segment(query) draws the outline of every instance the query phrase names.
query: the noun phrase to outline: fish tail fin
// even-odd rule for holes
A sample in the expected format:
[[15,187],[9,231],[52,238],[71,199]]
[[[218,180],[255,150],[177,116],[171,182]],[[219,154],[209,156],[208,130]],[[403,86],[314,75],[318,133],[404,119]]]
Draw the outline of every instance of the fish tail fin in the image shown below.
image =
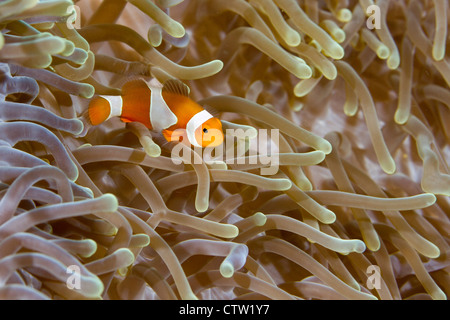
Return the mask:
[[94,97],[89,103],[88,107],[84,110],[78,118],[82,122],[84,126],[84,130],[78,135],[82,137],[85,136],[90,128],[99,124],[107,120],[110,114],[110,110],[109,102],[104,99],[100,97]]
[[109,101],[100,96],[94,98],[90,101],[89,106],[85,115],[86,120],[92,125],[98,125],[107,120],[111,113],[111,106]]

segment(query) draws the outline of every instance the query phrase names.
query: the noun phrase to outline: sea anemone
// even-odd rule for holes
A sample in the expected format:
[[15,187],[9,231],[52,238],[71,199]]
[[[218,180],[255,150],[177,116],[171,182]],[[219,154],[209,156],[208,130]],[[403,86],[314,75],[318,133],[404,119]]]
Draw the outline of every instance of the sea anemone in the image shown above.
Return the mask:
[[[447,161],[450,157],[450,69],[447,1],[329,0],[126,0],[13,0],[0,3],[0,299],[445,299],[449,292],[450,175]],[[93,95],[119,95],[124,82],[138,78],[163,82],[174,77],[189,85],[191,98],[218,114],[225,130],[240,129],[245,135],[224,140],[226,159],[206,159],[202,151],[175,142],[168,143],[140,123],[123,123],[117,118],[92,127],[82,117]],[[250,142],[269,132],[267,145],[255,151]],[[183,151],[183,157],[174,156],[174,150]]]

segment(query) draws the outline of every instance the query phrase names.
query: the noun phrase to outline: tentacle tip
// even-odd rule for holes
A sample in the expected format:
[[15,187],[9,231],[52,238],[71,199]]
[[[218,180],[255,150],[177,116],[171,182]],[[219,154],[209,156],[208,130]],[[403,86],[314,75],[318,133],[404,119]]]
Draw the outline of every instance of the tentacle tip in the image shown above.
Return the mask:
[[355,116],[358,110],[358,105],[352,106],[346,104],[344,107],[344,114],[349,117],[351,117]]
[[433,251],[432,249],[427,255],[427,257],[432,258],[430,259],[435,259],[439,258],[440,254],[441,254],[440,251],[438,247],[435,247]]
[[328,50],[325,53],[335,60],[339,60],[343,58],[345,54],[343,47],[336,42],[335,42],[333,46]]
[[391,54],[387,60],[387,64],[388,68],[392,70],[396,70],[399,66],[400,64],[400,60],[398,56],[394,55]]
[[261,212],[258,212],[253,215],[255,219],[255,225],[258,226],[262,226],[266,224],[267,219],[266,215]]
[[209,63],[212,64],[215,68],[213,69],[216,69],[216,73],[220,72],[223,68],[224,67],[224,63],[220,60],[216,59],[217,60],[213,60]]
[[88,194],[88,197],[92,199],[93,197],[94,199],[94,192],[92,191],[93,190],[87,187],[79,186],[84,191]]
[[321,222],[325,224],[331,224],[335,222],[336,221],[336,217],[335,213],[327,209],[325,210],[327,210],[325,215],[320,219]]
[[436,196],[432,193],[427,193],[423,195],[426,197],[426,206],[430,206],[434,204],[435,204],[436,200],[437,200]]
[[152,145],[146,145],[144,146],[144,150],[148,156],[149,155],[151,157],[159,157],[161,154],[161,150],[160,146],[154,143],[150,144]]
[[209,207],[209,203],[210,202],[206,201],[198,200],[200,201],[196,201],[195,206],[196,210],[200,213],[201,213],[205,212],[208,208]]
[[352,18],[352,13],[349,9],[345,8],[344,8],[340,10],[339,11],[337,14],[337,19],[342,22],[349,22]]
[[116,249],[115,254],[119,255],[123,263],[122,265],[125,267],[127,267],[131,265],[135,260],[135,257],[131,250],[130,250],[127,248],[121,248],[117,250]]
[[80,254],[80,257],[84,258],[88,258],[92,256],[97,250],[98,246],[97,247],[97,242],[91,239],[82,240],[88,245],[86,245],[88,248],[88,250],[82,254]]
[[108,204],[108,206],[107,210],[110,211],[115,211],[117,210],[119,205],[117,197],[115,195],[108,193],[109,194],[105,194],[99,197],[100,198]]
[[225,261],[220,265],[220,271],[221,275],[225,278],[230,278],[232,277],[234,273],[234,269],[232,265],[229,262]]
[[360,240],[356,240],[356,243],[353,251],[357,253],[362,253],[366,250],[366,246],[364,242]]
[[337,69],[334,67],[330,67],[332,68],[323,71],[322,73],[325,78],[329,80],[335,80],[337,78],[338,72],[337,74]]
[[402,125],[404,125],[408,120],[410,115],[411,114],[402,112],[399,110],[395,111],[394,120],[397,124]]
[[381,245],[381,244],[378,238],[371,241],[367,241],[366,245],[368,249],[372,252],[376,252],[380,249]]
[[83,121],[79,119],[73,119],[74,128],[70,131],[75,135],[79,135],[78,136],[83,133],[84,130],[85,132],[85,127]]
[[301,42],[301,38],[298,32],[294,31],[293,31],[289,33],[286,38],[286,42],[289,46],[293,47],[297,47]]
[[176,21],[173,21],[170,26],[170,30],[166,30],[170,35],[176,38],[182,38],[186,33],[186,31],[183,25],[180,23]]
[[445,56],[445,47],[442,48],[442,49],[435,46],[433,46],[432,51],[432,56],[434,60],[438,62],[443,60]]
[[290,180],[286,179],[278,179],[282,181],[280,181],[280,186],[279,190],[281,191],[285,191],[291,189],[292,185],[292,182]]
[[67,173],[68,178],[72,181],[76,181],[77,180],[79,176],[79,172],[78,169],[74,163],[72,163],[72,167],[70,168],[70,172]]
[[332,152],[332,146],[327,140],[323,140],[318,146],[318,151],[321,151],[326,155]]
[[104,290],[104,285],[102,281],[97,277],[95,276],[96,277],[91,276],[86,278],[82,280],[80,287],[82,288],[83,292],[82,294],[88,298],[95,298],[100,297]]
[[223,237],[227,238],[234,238],[238,236],[239,234],[239,228],[234,225],[226,225],[230,228],[227,233],[226,236]]
[[380,45],[376,52],[378,57],[383,60],[387,59],[390,55],[391,53],[388,47],[384,45]]
[[142,235],[146,237],[145,238],[140,244],[140,247],[143,248],[148,246],[149,244],[150,246],[151,241],[150,236],[149,236],[145,234]]
[[119,268],[117,271],[120,276],[125,277],[127,275],[128,271],[128,267],[122,267],[124,268]]
[[85,83],[81,83],[82,87],[79,94],[81,97],[89,99],[93,97],[95,93],[95,89],[92,85]]
[[384,163],[381,165],[384,172],[388,174],[394,174],[396,170],[396,166],[394,160],[390,157],[386,163]]

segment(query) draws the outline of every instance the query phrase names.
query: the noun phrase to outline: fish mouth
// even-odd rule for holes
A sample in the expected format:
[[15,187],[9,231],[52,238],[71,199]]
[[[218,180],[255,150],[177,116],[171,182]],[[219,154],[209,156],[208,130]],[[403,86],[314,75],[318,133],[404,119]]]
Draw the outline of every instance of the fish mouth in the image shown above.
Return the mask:
[[204,143],[202,143],[204,147],[215,147],[220,146],[223,142],[223,135],[221,134],[215,134],[217,135],[212,135],[210,139],[201,141]]

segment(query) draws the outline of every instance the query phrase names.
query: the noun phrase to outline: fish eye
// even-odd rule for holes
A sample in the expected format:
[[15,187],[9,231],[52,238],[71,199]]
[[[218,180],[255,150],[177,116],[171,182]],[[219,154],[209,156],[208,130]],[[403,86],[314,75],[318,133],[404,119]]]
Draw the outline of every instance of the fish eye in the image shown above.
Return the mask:
[[207,128],[203,128],[203,133],[208,133],[208,132]]

